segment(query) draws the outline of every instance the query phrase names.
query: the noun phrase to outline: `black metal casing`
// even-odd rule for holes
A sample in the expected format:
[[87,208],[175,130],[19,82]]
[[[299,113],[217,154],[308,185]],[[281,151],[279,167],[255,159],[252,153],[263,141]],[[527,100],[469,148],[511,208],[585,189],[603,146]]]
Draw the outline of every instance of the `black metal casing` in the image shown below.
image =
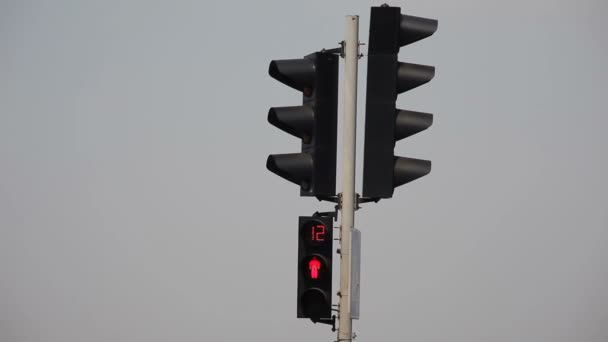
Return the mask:
[[[332,301],[332,277],[333,243],[333,218],[329,217],[311,216],[313,217],[300,216],[298,228],[298,275],[297,298],[297,318],[309,318],[314,322],[331,317]],[[313,257],[320,262],[320,269],[318,275],[318,279],[311,279],[310,274],[309,262]],[[311,238],[315,233],[317,238],[322,237],[323,241],[311,241]],[[321,231],[317,225],[321,225],[325,227],[321,235]]]
[[267,162],[267,168],[276,174],[300,186],[300,196],[335,196],[336,190],[336,154],[337,132],[338,60],[338,56],[332,53],[322,52],[316,52],[301,59],[291,60],[278,60],[270,62],[269,73],[272,77],[289,86],[303,92],[302,106],[282,107],[274,107],[269,110],[268,119],[270,123],[286,132],[302,139],[301,153],[269,155]]
[[399,157],[394,156],[394,149],[396,141],[428,128],[432,123],[432,114],[400,110],[395,107],[398,94],[414,88],[431,80],[434,75],[434,67],[407,63],[399,63],[398,58],[399,48],[429,36],[434,33],[437,27],[437,20],[401,15],[399,7],[380,6],[371,8],[368,60],[364,158],[363,183],[363,196],[371,198],[391,198],[396,187],[428,174],[431,167],[430,161]]

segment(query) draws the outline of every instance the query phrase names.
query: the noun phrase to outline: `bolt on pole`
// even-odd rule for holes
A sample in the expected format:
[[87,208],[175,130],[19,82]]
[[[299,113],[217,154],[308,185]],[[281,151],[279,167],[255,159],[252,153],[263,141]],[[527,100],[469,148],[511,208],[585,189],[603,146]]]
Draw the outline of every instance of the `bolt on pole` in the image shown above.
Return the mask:
[[338,341],[352,341],[351,292],[351,266],[352,262],[351,247],[352,240],[351,233],[354,227],[354,221],[356,201],[355,190],[355,164],[356,142],[356,118],[357,96],[357,77],[359,53],[359,42],[358,38],[359,16],[346,16],[346,38],[344,44],[345,73],[344,84],[344,109],[343,132],[342,179],[343,183],[341,201],[340,248],[340,287]]

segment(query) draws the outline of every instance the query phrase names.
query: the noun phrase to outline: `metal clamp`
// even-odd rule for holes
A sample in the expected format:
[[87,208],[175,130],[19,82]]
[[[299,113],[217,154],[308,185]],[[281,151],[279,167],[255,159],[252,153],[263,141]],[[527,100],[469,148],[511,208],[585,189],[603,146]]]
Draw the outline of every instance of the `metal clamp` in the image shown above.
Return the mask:
[[316,324],[317,323],[327,324],[332,326],[332,332],[335,332],[336,330],[336,316],[334,315],[333,314],[332,318],[322,318],[316,321],[312,321]]
[[344,46],[345,48],[345,43],[346,42],[342,41],[338,43],[340,46],[341,47],[330,49],[322,49],[321,52],[323,52],[339,54],[340,57],[344,58],[345,57]]

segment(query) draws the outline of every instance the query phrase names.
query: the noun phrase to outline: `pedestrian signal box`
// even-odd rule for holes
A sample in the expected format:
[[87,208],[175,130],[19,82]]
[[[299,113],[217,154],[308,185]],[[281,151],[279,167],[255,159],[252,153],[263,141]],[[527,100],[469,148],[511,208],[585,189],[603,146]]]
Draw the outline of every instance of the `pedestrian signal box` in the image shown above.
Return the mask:
[[299,217],[298,252],[298,259],[297,318],[309,318],[314,322],[331,317],[332,293],[332,265],[333,243],[333,217],[314,216],[310,217]]

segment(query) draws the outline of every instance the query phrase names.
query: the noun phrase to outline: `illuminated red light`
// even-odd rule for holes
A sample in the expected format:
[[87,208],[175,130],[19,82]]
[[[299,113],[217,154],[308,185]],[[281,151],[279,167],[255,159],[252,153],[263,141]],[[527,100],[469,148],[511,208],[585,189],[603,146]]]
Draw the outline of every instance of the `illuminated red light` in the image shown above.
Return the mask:
[[314,255],[311,260],[308,262],[308,266],[310,273],[311,280],[312,279],[318,279],[319,275],[319,271],[321,266],[321,263]]
[[311,97],[313,93],[313,91],[312,87],[308,86],[305,86],[303,90],[303,92],[304,96],[309,97]]

